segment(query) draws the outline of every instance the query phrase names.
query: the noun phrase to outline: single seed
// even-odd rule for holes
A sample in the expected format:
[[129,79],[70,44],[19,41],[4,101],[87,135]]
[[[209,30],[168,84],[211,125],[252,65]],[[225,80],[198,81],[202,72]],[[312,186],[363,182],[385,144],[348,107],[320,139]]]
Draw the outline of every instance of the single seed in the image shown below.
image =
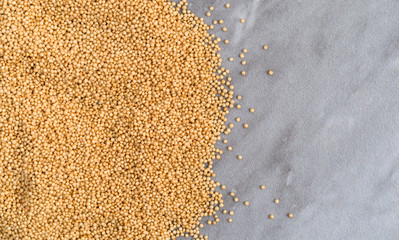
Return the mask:
[[230,218],[227,220],[230,224],[232,221],[232,219]]
[[239,100],[243,99],[242,98],[242,96],[238,95],[237,98]]
[[240,53],[239,56],[240,58],[244,58],[246,56],[242,53]]
[[240,118],[238,117],[236,117],[236,122],[240,122]]
[[227,32],[227,28],[225,27],[223,27],[222,30],[223,32]]
[[269,217],[269,219],[274,219],[275,218],[274,214],[270,214]]
[[234,88],[234,86],[232,85],[228,87],[230,88],[229,89],[233,90]]
[[225,190],[226,188],[225,184],[224,186],[223,184],[221,187],[222,190]]
[[243,71],[242,70],[241,75],[245,76],[247,74],[245,73],[247,72]]
[[214,220],[217,222],[215,223],[219,223],[220,221],[220,219],[218,218]]
[[[215,211],[219,211],[219,207],[217,205],[214,209]],[[216,216],[215,215],[215,217],[216,217]]]
[[225,6],[226,8],[230,8],[230,4],[228,3],[226,3]]
[[248,124],[246,122],[243,126],[244,128],[248,128]]
[[230,77],[228,77],[227,80],[230,81],[233,79]]
[[229,125],[230,128],[233,128],[234,126],[233,122],[232,124],[231,122]]
[[218,24],[218,22],[219,21],[215,20],[213,22],[214,25]]
[[205,226],[201,223],[200,225],[199,223],[199,227],[202,228]]
[[243,156],[242,158],[242,155],[238,155],[237,158],[238,160],[242,160]]
[[241,62],[242,65],[246,65],[246,61],[244,60],[242,61]]
[[245,206],[249,206],[250,202],[249,204],[249,201],[245,201],[244,204]]
[[212,225],[216,225],[217,222],[216,221],[212,221]]
[[215,184],[216,186],[220,186],[220,182],[218,180]]
[[208,225],[211,225],[212,223],[211,219],[210,221],[209,219],[207,222]]
[[241,105],[237,104],[236,107],[237,109],[241,109],[242,108]]
[[246,49],[241,50],[244,52],[242,53],[247,53],[249,51]]
[[236,196],[233,200],[234,202],[238,202],[239,200]]
[[244,19],[240,19],[241,24],[242,23],[245,23],[247,21]]
[[274,203],[277,204],[279,204],[279,199],[274,199]]
[[223,208],[224,206],[223,202],[222,204],[221,202],[219,205],[220,208]]
[[231,62],[235,59],[233,57],[229,57],[228,61],[229,60]]
[[229,151],[232,151],[233,150],[231,146],[227,147],[228,152]]
[[214,10],[214,7],[212,6],[210,6],[209,10],[212,11]]
[[227,144],[228,140],[226,139],[224,139],[223,142],[225,144]]
[[209,27],[211,30],[214,29],[214,25],[210,25]]
[[218,23],[223,24],[224,22],[224,20],[222,19],[218,21],[220,22]]
[[210,17],[208,16],[211,16],[211,14],[212,13],[208,12],[207,11],[206,16]]
[[272,76],[274,74],[273,70],[269,70],[268,73],[268,75]]
[[293,218],[295,216],[291,213],[289,213],[288,216],[289,218]]
[[263,48],[265,50],[269,49],[268,48],[268,45],[264,45]]
[[227,40],[224,40],[224,43],[227,44],[229,43],[229,40],[225,39]]
[[234,215],[234,211],[230,211],[229,214],[229,215],[233,216]]
[[265,185],[261,185],[260,188],[263,190],[265,190],[266,186]]
[[219,160],[221,159],[221,156],[220,155],[216,155],[216,159]]
[[255,112],[255,109],[254,108],[250,108],[249,110],[251,113]]
[[234,192],[230,192],[230,196],[233,197],[235,196],[235,193]]
[[222,211],[223,214],[227,214],[227,210],[226,209]]

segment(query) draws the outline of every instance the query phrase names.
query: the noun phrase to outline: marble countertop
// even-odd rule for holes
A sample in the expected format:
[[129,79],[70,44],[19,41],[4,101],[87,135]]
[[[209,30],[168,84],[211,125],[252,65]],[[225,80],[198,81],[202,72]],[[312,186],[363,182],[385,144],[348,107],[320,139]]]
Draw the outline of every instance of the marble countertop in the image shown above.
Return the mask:
[[[220,213],[221,222],[215,226],[206,225],[202,233],[208,235],[210,240],[307,239],[399,239],[399,233],[399,60],[399,2],[391,0],[354,0],[350,1],[300,0],[294,1],[282,0],[204,0],[198,1],[188,0],[190,9],[198,16],[204,17],[208,23],[216,19],[223,19],[229,31],[223,32],[219,23],[212,32],[223,40],[229,38],[229,45],[221,43],[224,66],[230,69],[236,94],[242,95],[242,110],[232,109],[227,119],[235,124],[231,134],[226,137],[233,148],[232,152],[226,151],[226,145],[218,144],[226,153],[215,164],[216,179],[227,186],[227,190],[223,191],[226,209],[235,211],[232,224],[226,221],[228,217]],[[241,65],[239,54],[244,47],[248,49],[246,56],[247,65]],[[229,191],[235,191],[240,200],[237,204],[228,195]],[[212,4],[215,8],[210,18],[204,15]],[[268,69],[274,69],[274,76],[267,76]],[[270,213],[276,214],[274,220],[267,219]],[[272,202],[274,198],[280,198],[278,206]],[[238,115],[241,119],[240,124],[233,121]],[[249,124],[248,130],[241,127],[244,122]],[[227,1],[232,6],[228,9],[223,7]],[[239,74],[243,69],[248,74],[244,77]],[[244,157],[240,162],[236,157],[239,153]],[[246,24],[240,23],[239,18],[246,18]],[[250,206],[244,206],[242,201],[250,201]],[[293,219],[286,217],[291,211],[294,215]],[[248,111],[249,107],[255,108],[255,114]],[[226,61],[228,57],[235,57],[233,62]],[[266,190],[260,190],[259,185],[266,185]],[[264,44],[269,46],[268,50],[261,49]]]

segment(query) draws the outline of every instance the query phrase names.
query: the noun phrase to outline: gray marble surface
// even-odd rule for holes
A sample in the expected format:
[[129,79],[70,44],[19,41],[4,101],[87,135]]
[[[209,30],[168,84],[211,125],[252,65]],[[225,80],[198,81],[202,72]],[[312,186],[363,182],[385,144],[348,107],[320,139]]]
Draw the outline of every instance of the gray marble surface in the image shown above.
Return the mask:
[[[227,119],[236,125],[227,138],[234,151],[228,152],[225,145],[220,144],[225,153],[215,165],[216,178],[228,187],[224,192],[226,209],[235,211],[232,223],[227,223],[227,215],[219,214],[222,222],[215,226],[206,225],[202,232],[212,240],[309,239],[399,239],[399,76],[399,2],[391,0],[353,0],[349,1],[301,0],[222,0],[188,0],[190,9],[210,23],[214,19],[223,19],[228,30],[225,34],[217,24],[212,32],[223,39],[230,39],[230,44],[224,46],[221,52],[224,59],[224,65],[231,70],[236,93],[243,96],[241,110],[233,109]],[[246,66],[240,65],[238,56],[242,48],[247,48]],[[228,195],[228,191],[235,191],[240,200],[235,204]],[[210,18],[204,15],[212,4],[215,8]],[[265,73],[272,68],[276,74],[271,77]],[[240,125],[233,121],[236,116],[242,117]],[[296,216],[292,220],[285,215],[290,211]],[[270,212],[277,217],[272,221],[267,218]],[[280,198],[280,205],[273,204],[273,198]],[[244,78],[238,73],[244,69],[248,74]],[[247,199],[252,204],[246,207],[241,203]],[[232,6],[228,9],[222,7],[227,1]],[[245,121],[249,124],[248,130],[241,127]],[[247,111],[253,106],[257,111],[252,114]],[[227,57],[235,57],[234,63],[228,62]],[[264,44],[270,45],[267,51],[261,49]],[[237,160],[238,153],[244,156],[242,161]],[[240,17],[246,19],[245,25],[239,22]],[[266,190],[260,190],[259,185],[267,185]]]

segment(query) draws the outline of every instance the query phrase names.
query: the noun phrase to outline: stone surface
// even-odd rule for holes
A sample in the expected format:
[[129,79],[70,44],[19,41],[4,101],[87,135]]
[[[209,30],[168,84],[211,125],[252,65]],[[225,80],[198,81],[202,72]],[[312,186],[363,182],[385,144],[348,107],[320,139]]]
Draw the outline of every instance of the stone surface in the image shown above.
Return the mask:
[[[224,65],[231,70],[236,94],[243,95],[241,110],[231,110],[228,119],[235,124],[231,134],[226,137],[233,148],[232,152],[226,151],[227,145],[220,143],[225,153],[215,164],[216,179],[227,185],[224,195],[226,208],[235,212],[232,223],[227,222],[227,216],[220,213],[221,223],[215,226],[206,226],[202,231],[210,240],[311,239],[399,239],[399,233],[399,111],[399,8],[396,0],[358,0],[346,1],[304,0],[292,1],[263,0],[199,1],[189,0],[190,8],[199,16],[203,16],[209,24],[214,19],[223,19],[228,30],[225,34],[218,23],[212,32],[221,38],[231,40],[227,46],[221,42]],[[247,47],[246,66],[240,64],[239,52]],[[234,190],[240,202],[234,203],[228,193]],[[204,16],[211,5],[216,6],[211,17]],[[267,76],[268,69],[274,69],[274,76]],[[270,213],[276,214],[274,220],[267,219]],[[294,215],[293,220],[286,217],[291,211]],[[239,124],[233,120],[238,116],[242,118]],[[243,69],[248,74],[244,77],[239,74]],[[274,198],[281,199],[278,205],[273,203]],[[242,204],[247,199],[251,204],[247,207]],[[248,130],[242,127],[243,122],[249,124]],[[228,9],[224,8],[226,1],[232,6]],[[243,155],[243,160],[237,160],[237,154]],[[270,46],[268,50],[263,50],[264,43]],[[254,114],[247,110],[252,107],[256,109]],[[247,19],[245,24],[239,23],[241,18]],[[260,190],[260,185],[266,185],[266,190]],[[232,55],[234,62],[226,61]]]

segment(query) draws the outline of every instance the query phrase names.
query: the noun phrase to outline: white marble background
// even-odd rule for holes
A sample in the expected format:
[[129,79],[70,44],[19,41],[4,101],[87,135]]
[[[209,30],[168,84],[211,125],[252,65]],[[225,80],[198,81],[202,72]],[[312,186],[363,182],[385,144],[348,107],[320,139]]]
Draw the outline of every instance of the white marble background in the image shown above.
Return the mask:
[[[210,240],[309,239],[399,239],[399,48],[399,2],[392,0],[354,0],[348,1],[302,0],[188,0],[190,9],[210,23],[214,19],[224,19],[228,32],[222,32],[219,24],[213,32],[223,39],[230,39],[230,44],[223,46],[224,65],[231,70],[236,93],[242,95],[242,110],[232,109],[228,120],[236,126],[227,138],[233,149],[232,153],[226,150],[226,145],[220,144],[225,153],[215,165],[216,178],[228,187],[224,192],[226,209],[234,210],[233,223],[227,223],[227,215],[219,214],[221,222],[215,226],[206,226],[202,231]],[[240,65],[238,55],[245,46],[249,51],[246,55],[247,66]],[[241,201],[235,204],[227,193],[233,189]],[[215,8],[210,18],[204,15],[212,4]],[[270,78],[265,72],[272,68],[276,74]],[[241,203],[247,199],[252,204],[247,208]],[[232,120],[237,116],[241,117],[241,125]],[[270,212],[277,216],[274,220],[267,219]],[[280,198],[280,205],[273,204],[273,198]],[[290,211],[295,215],[292,220],[285,215]],[[238,74],[241,70],[248,72],[244,78]],[[250,107],[257,109],[253,115],[247,111]],[[244,121],[250,125],[248,129],[241,128]],[[232,5],[228,10],[222,6],[228,2]],[[263,192],[258,187],[263,184],[268,187]],[[261,48],[264,44],[270,45],[266,52]],[[235,58],[233,64],[226,60],[231,56]],[[245,24],[238,23],[241,17],[247,20]],[[238,153],[244,156],[242,161],[237,160]]]

